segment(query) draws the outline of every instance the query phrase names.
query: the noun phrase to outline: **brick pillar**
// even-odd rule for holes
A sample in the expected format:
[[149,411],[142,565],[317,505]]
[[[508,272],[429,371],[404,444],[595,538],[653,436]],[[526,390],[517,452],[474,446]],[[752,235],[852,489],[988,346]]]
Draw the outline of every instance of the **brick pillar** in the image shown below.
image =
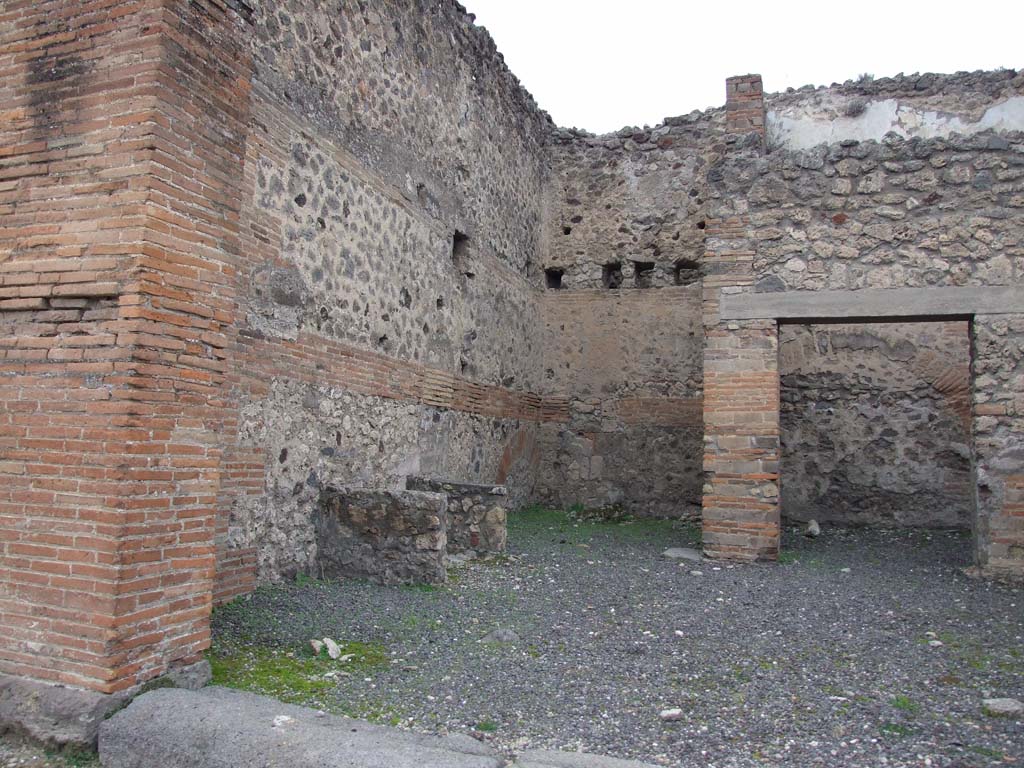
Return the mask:
[[766,112],[764,102],[762,78],[756,74],[731,77],[726,80],[726,134],[746,134],[755,133],[759,135],[763,146],[766,135]]
[[975,529],[976,561],[985,575],[1024,578],[1024,438],[1024,392],[1021,387],[1024,377],[1024,315],[975,316],[972,325],[973,432],[976,488],[976,514]]
[[[779,392],[777,324],[772,321],[722,322],[719,317],[720,294],[752,291],[756,242],[751,236],[748,212],[721,180],[708,177],[712,217],[707,221],[704,258],[703,313],[705,330],[703,419],[704,427],[703,547],[708,556],[744,560],[777,558],[780,528],[779,493]],[[758,134],[757,144],[727,139],[730,163],[755,162],[764,149],[765,125],[762,83],[758,74],[728,78],[726,135]]]
[[746,321],[741,323],[728,323],[706,330],[704,362],[704,450],[703,541],[705,553],[713,557],[747,560],[777,558],[780,523],[778,481],[779,451],[779,390],[777,325],[772,321]]
[[215,502],[219,482],[221,433],[228,418],[221,391],[233,321],[238,193],[248,106],[248,76],[243,19],[213,0],[142,0],[136,3],[88,3],[75,0],[10,0],[0,10],[0,133],[4,150],[0,177],[0,464],[0,677],[60,683],[104,694],[119,692],[200,658],[209,641]]

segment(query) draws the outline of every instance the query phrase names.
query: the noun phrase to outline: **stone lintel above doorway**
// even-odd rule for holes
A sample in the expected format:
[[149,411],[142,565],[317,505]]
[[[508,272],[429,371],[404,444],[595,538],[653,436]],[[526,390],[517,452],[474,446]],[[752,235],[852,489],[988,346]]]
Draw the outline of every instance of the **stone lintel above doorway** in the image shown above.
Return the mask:
[[779,292],[775,293],[722,293],[720,315],[722,321],[764,319],[807,322],[850,321],[904,321],[911,318],[943,318],[970,317],[974,315],[1013,314],[1024,313],[1024,286],[969,286],[965,287],[943,287]]

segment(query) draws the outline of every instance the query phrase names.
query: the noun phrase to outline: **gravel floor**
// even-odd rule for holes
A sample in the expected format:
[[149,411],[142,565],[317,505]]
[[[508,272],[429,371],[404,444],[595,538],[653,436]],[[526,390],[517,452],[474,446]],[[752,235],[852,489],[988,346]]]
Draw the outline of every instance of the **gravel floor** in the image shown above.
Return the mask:
[[77,754],[66,756],[62,756],[40,748],[34,745],[27,744],[18,739],[8,736],[2,736],[0,740],[0,768],[99,768],[99,762],[94,756],[83,754]]
[[[781,565],[720,565],[663,560],[662,549],[692,543],[696,530],[662,522],[574,523],[550,512],[517,514],[510,523],[510,557],[454,570],[452,584],[438,589],[380,587],[358,582],[314,583],[268,588],[215,613],[214,633],[219,652],[245,646],[302,647],[313,636],[383,644],[390,661],[340,676],[321,705],[426,732],[469,731],[508,751],[540,746],[602,753],[673,766],[985,766],[1024,761],[1024,722],[984,715],[981,700],[991,696],[1024,698],[1024,591],[968,578],[959,569],[968,563],[970,540],[965,534],[826,530],[818,540],[787,533]],[[481,640],[496,628],[517,633],[511,643]],[[663,723],[660,710],[681,708],[681,720]]]

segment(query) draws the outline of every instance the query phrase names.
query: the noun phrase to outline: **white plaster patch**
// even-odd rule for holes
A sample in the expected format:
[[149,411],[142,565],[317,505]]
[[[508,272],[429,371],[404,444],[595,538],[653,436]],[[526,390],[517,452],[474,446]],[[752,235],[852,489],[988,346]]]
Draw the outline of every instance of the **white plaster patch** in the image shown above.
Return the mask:
[[859,115],[853,117],[837,116],[834,109],[821,105],[799,105],[767,113],[770,143],[773,148],[808,149],[824,143],[835,143],[845,140],[881,140],[890,130],[903,137],[937,138],[955,134],[972,134],[987,130],[1002,131],[1024,131],[1024,96],[1016,96],[989,107],[976,122],[956,114],[918,109],[892,99],[870,102]]

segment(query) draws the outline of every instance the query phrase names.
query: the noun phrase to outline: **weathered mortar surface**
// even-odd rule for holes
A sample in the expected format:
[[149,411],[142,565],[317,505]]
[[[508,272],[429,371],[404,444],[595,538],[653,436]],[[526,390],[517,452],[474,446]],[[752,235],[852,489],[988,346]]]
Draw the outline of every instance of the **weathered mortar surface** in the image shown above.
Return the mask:
[[727,211],[738,210],[729,198],[741,195],[750,220],[747,247],[754,249],[755,292],[803,290],[1018,284],[1024,275],[1021,212],[1024,207],[1024,133],[988,134],[944,139],[902,139],[891,135],[883,141],[821,146],[805,152],[777,152],[764,157],[732,156],[712,171]]
[[958,73],[954,75],[923,74],[877,79],[866,78],[827,88],[804,87],[766,96],[769,146],[773,149],[807,149],[822,143],[838,143],[845,140],[880,140],[891,131],[904,138],[946,137],[954,133],[965,135],[987,130],[1010,131],[1024,129],[1024,74],[1010,69],[991,72]]
[[545,457],[540,466],[536,496],[544,502],[563,507],[579,503],[589,507],[620,505],[634,515],[691,516],[699,503],[701,447],[700,401],[702,376],[700,351],[702,342],[699,285],[647,291],[614,290],[549,291],[544,294],[545,343],[546,347],[544,392],[565,394],[569,402],[569,422],[541,425],[541,442]]
[[384,584],[444,583],[447,579],[446,560],[447,498],[444,494],[415,491],[389,491],[330,487],[323,490],[313,517],[317,547],[316,572],[323,578],[349,577],[364,578]]
[[884,525],[970,528],[973,509],[973,487],[970,474],[970,411],[969,340],[967,322],[869,325],[781,326],[780,335],[782,476],[781,499],[783,517],[798,520],[813,519],[843,525]]
[[[654,287],[697,282],[696,264],[702,256],[705,197],[704,190],[706,169],[718,159],[714,146],[723,129],[724,112],[718,109],[669,119],[655,128],[629,128],[604,136],[593,136],[579,131],[558,130],[550,151],[553,165],[546,233],[548,247],[543,266],[563,270],[562,286],[571,289],[606,287],[604,265],[621,264],[621,288]],[[676,264],[687,261],[686,270],[677,275]],[[637,270],[637,262],[654,266]]]

